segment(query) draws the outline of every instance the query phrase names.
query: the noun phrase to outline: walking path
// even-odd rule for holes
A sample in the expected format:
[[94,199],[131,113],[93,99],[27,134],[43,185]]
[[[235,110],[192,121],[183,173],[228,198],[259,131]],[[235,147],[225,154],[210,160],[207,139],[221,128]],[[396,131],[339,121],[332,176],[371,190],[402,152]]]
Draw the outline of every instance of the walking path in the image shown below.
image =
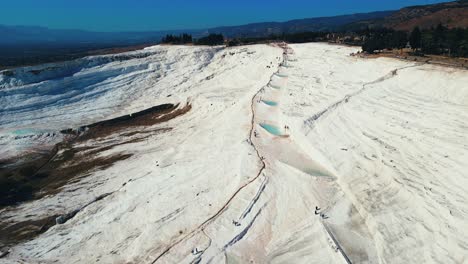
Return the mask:
[[[274,137],[265,137],[268,139],[258,138],[263,133],[258,133],[255,129],[251,134],[251,141],[258,154],[258,149],[268,149],[268,145],[280,145],[280,152],[286,152],[290,155],[300,162],[291,162],[295,159],[290,159],[288,163],[294,167],[305,168],[304,172],[329,178],[334,178],[331,173],[319,164],[303,153],[299,153],[300,148],[296,144],[289,134],[291,132],[288,124],[282,124],[280,120],[282,120],[281,113],[277,107],[281,102],[281,98],[288,81],[288,75],[287,71],[293,70],[290,62],[295,60],[291,58],[293,51],[287,44],[283,44],[283,59],[277,72],[272,77],[266,88],[259,91],[254,97],[252,102],[258,102],[252,109],[253,114],[252,125],[252,131],[255,126],[257,130],[263,129]],[[334,246],[342,255],[347,264],[351,264],[351,261],[326,223],[324,219],[320,219],[325,230],[335,245]],[[267,162],[272,162],[269,157],[272,153],[260,153],[259,156],[264,157]],[[279,137],[288,140],[281,145],[276,139]],[[269,102],[274,102],[274,105],[268,104],[266,106],[262,103],[265,99]],[[266,164],[262,159],[264,166]],[[252,138],[253,132],[255,136]]]

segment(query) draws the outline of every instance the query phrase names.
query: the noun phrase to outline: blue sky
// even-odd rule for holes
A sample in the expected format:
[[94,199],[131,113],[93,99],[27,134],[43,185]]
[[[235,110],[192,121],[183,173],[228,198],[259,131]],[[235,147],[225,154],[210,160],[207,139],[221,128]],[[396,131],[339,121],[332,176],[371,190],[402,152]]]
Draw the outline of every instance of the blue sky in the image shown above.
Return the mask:
[[275,21],[285,21],[290,19],[347,14],[353,13],[397,9],[405,6],[443,2],[435,0],[288,0],[281,1],[273,0],[193,0],[189,1],[175,0],[12,0],[10,1],[2,1],[0,11],[0,24],[9,25],[32,25],[66,29],[81,29],[97,31],[136,31],[202,28],[226,25],[236,25],[254,22]]

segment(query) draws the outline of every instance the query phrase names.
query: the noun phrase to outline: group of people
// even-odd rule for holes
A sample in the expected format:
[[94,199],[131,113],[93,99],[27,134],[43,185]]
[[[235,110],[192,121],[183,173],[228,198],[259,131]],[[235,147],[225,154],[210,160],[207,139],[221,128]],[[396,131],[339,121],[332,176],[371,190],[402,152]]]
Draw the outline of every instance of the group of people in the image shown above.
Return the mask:
[[329,217],[325,215],[326,214],[320,212],[321,210],[321,208],[317,206],[315,208],[315,215],[321,215],[319,216],[323,219],[328,219]]

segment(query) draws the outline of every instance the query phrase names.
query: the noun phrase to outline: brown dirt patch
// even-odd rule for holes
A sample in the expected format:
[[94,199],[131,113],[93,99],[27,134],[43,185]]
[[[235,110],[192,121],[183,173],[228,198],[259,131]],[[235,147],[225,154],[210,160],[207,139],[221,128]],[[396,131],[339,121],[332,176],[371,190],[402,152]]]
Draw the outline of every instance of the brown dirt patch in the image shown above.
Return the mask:
[[441,66],[461,68],[468,69],[468,58],[456,58],[438,55],[432,55],[418,56],[412,55],[410,49],[405,49],[403,50],[399,50],[385,51],[373,54],[369,54],[361,53],[357,54],[361,57],[366,58],[377,58],[382,57],[393,58],[407,61],[425,63],[437,65]]

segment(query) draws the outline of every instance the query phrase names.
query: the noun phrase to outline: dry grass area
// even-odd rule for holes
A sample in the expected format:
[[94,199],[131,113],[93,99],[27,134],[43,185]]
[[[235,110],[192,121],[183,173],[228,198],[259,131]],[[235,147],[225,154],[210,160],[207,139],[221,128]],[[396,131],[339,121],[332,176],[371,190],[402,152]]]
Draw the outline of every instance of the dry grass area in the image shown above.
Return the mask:
[[395,58],[403,60],[410,61],[425,63],[434,64],[443,66],[452,67],[463,68],[468,69],[468,58],[456,58],[439,55],[430,55],[418,56],[412,55],[410,49],[404,49],[402,50],[386,50],[378,53],[372,54],[359,53],[358,56],[365,58],[375,58],[382,57]]

